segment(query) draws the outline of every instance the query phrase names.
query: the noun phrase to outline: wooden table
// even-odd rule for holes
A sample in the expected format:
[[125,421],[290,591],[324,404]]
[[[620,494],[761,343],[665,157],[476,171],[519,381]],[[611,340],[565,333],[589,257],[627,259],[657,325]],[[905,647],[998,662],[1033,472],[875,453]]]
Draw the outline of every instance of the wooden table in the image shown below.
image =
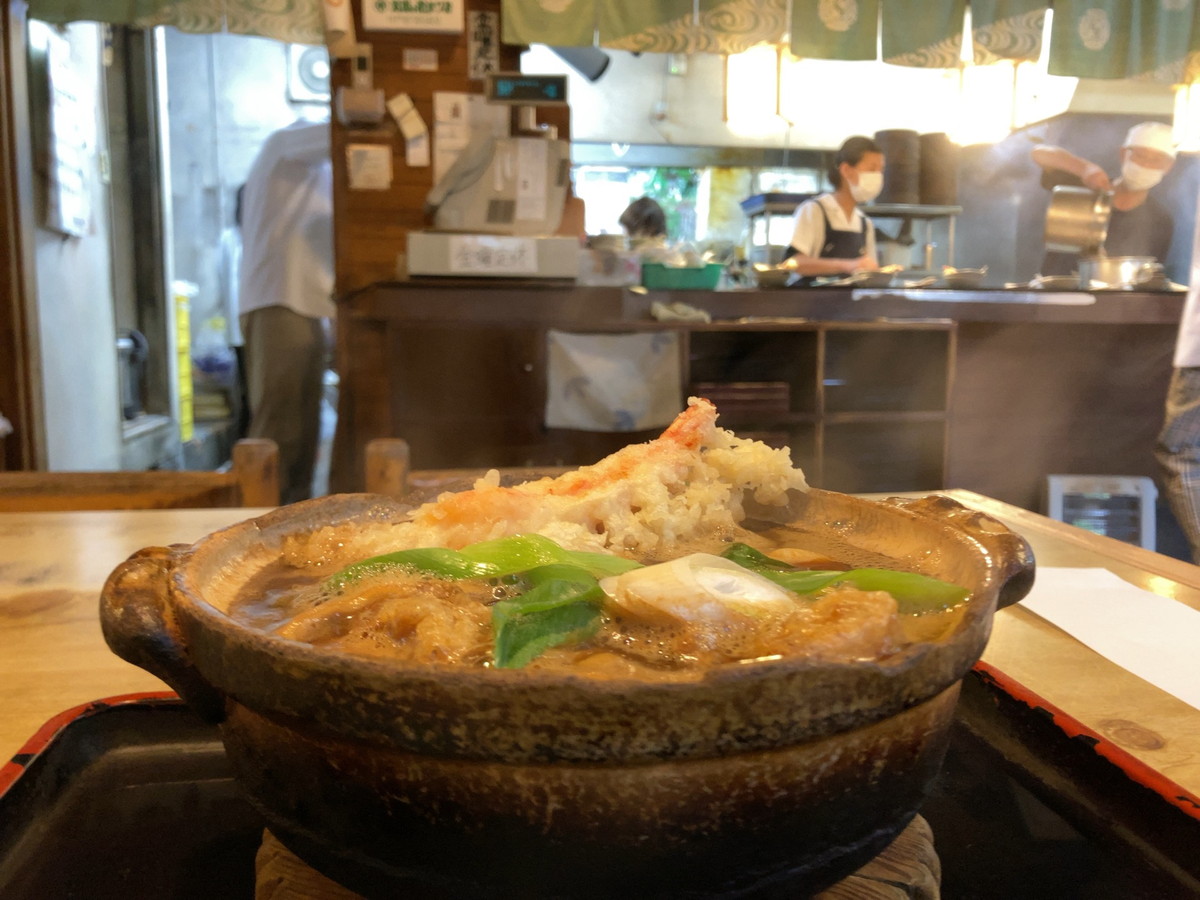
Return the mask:
[[[1090,729],[1114,742],[1134,759],[1196,796],[1200,796],[1200,710],[1125,671],[1039,616],[1018,605],[998,613],[982,662],[1007,680],[1015,683]],[[1029,540],[1039,566],[1103,568],[1140,587],[1200,610],[1200,567],[1065,524],[968,491],[952,490],[941,492],[996,517]]]
[[[157,678],[115,657],[103,642],[98,621],[98,594],[106,577],[127,555],[145,546],[190,541],[262,511],[228,509],[0,514],[0,760],[13,755],[48,719],[67,709],[101,697],[166,688]],[[1175,814],[1186,815],[1190,798],[1200,797],[1200,712],[1113,664],[1046,621],[1019,606],[999,612],[981,670],[969,678],[962,708],[964,721],[1010,765],[1059,795],[1079,790],[1071,800],[1102,819],[1116,814],[1104,806],[1116,792],[1110,779],[1100,777],[1096,794],[1076,775],[1091,764],[1074,756],[1061,756],[1053,737],[1025,732],[993,714],[1006,703],[1043,708],[1060,715],[1059,725],[1086,736],[1085,749],[1107,750],[1133,786],[1133,805],[1158,802]],[[1137,585],[1200,609],[1200,568],[1087,532],[973,493],[955,490],[946,494],[995,516],[1028,538],[1041,565],[1106,568]],[[1145,781],[1180,789],[1176,798],[1146,794]],[[1014,687],[1024,700],[1011,700]]]
[[194,541],[214,530],[266,511],[238,507],[234,509],[179,509],[135,511],[0,513],[0,760],[8,760],[52,715],[99,698],[128,693],[167,690],[162,680],[114,656],[103,640],[98,615],[100,590],[110,572],[125,558],[142,547]]

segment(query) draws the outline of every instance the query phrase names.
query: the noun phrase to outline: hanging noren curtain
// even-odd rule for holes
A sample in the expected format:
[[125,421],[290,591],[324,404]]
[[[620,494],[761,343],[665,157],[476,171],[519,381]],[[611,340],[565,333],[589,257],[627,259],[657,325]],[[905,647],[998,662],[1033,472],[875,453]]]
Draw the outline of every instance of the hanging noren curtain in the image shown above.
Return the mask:
[[1005,60],[1020,62],[1036,61],[1040,56],[1047,5],[1046,0],[970,0],[972,24],[972,55],[974,64],[983,65]]
[[854,60],[876,60],[878,51],[877,47],[879,0],[791,0],[791,51],[795,56],[825,59]]
[[507,44],[524,45],[540,43],[556,47],[592,46],[595,41],[596,0],[534,0],[534,2],[503,3],[501,9],[501,40]]
[[56,24],[63,24],[74,21],[93,21],[137,27],[171,26],[188,33],[213,33],[226,32],[272,38],[290,43],[319,44],[324,42],[324,23],[321,0],[28,0],[28,14],[30,18]]
[[759,43],[777,41],[786,29],[787,12],[785,0],[647,0],[635,2],[613,2],[600,3],[597,25],[601,47],[639,52],[697,53],[731,54],[741,52]]
[[1163,82],[1187,81],[1189,68],[1194,69],[1200,35],[1196,26],[1196,0],[1160,0],[1133,4],[1125,0],[1058,0],[1054,5],[1049,64],[1050,74],[1069,74],[1081,77],[1145,79]]
[[881,37],[881,54],[883,61],[892,64],[926,68],[953,68],[959,65],[962,54],[962,30],[967,0],[888,0],[883,5],[880,27]]
[[[1093,78],[1144,79],[1165,83],[1191,82],[1200,77],[1200,0],[848,0],[502,0],[502,39],[509,44],[545,43],[554,46],[593,46],[644,52],[732,54],[763,42],[779,44],[790,33],[791,53],[801,57],[844,60],[877,60],[909,66],[948,68],[959,65],[963,12],[969,4],[972,24],[972,59],[977,63],[1037,59],[1047,7],[1054,10],[1049,52],[1051,74]],[[193,33],[229,31],[299,43],[321,43],[324,39],[321,0],[29,0],[29,17],[55,24],[83,20],[144,27],[168,25]]]

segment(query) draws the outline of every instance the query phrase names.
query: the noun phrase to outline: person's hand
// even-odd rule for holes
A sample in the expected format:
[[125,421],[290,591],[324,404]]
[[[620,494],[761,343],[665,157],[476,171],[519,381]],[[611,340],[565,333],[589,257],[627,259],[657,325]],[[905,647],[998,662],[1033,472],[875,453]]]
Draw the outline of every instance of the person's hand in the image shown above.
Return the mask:
[[858,272],[879,270],[879,266],[876,260],[870,255],[863,255],[856,259],[848,260],[848,265],[847,272],[851,274]]
[[1106,192],[1112,190],[1112,184],[1107,174],[1101,167],[1094,163],[1088,162],[1084,167],[1080,174],[1080,179],[1085,186],[1095,191]]

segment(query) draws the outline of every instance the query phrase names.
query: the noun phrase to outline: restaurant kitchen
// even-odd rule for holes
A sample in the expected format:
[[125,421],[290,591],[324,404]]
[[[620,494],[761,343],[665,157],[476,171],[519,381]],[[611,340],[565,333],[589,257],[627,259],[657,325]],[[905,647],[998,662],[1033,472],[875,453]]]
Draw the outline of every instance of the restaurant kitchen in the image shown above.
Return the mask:
[[[146,259],[109,265],[105,223],[154,222],[162,199],[125,188],[101,152],[86,159],[97,210],[93,229],[73,238],[43,226],[35,155],[14,130],[3,139],[16,171],[1,237],[25,266],[10,270],[4,312],[21,326],[7,331],[0,356],[0,409],[18,428],[3,444],[7,468],[104,468],[155,465],[187,453],[179,412],[177,282],[198,284],[190,342],[222,306],[217,247],[263,120],[245,125],[234,58],[273,92],[271,117],[332,104],[338,320],[338,438],[331,452],[330,490],[360,490],[366,447],[374,437],[405,437],[415,468],[576,465],[658,431],[650,419],[616,427],[569,419],[587,404],[570,401],[547,416],[570,338],[598,338],[614,359],[629,359],[643,343],[672,346],[664,397],[711,394],[731,429],[790,447],[814,485],[850,492],[921,492],[949,488],[1036,536],[1051,565],[1115,565],[1147,589],[1169,579],[1188,606],[1196,603],[1187,563],[1152,557],[1136,546],[1085,543],[1022,510],[1045,510],[1048,475],[1148,477],[1183,294],[1179,290],[1039,290],[1027,284],[1039,270],[1047,194],[1028,153],[1040,141],[1091,151],[1112,171],[1121,137],[1137,121],[1173,122],[1187,132],[1187,91],[1167,81],[1046,75],[1048,61],[964,63],[960,56],[941,70],[876,62],[794,59],[791,46],[709,54],[653,25],[626,47],[510,46],[493,40],[504,13],[499,2],[464,2],[462,30],[371,23],[357,2],[349,47],[332,34],[329,99],[295,101],[284,86],[289,44],[296,58],[325,37],[320,9],[278,39],[244,38],[226,10],[194,34],[117,29],[110,48],[103,27],[68,26],[79,77],[96,91],[104,80],[117,132],[125,125],[116,97],[149,109],[164,104],[177,130],[147,131],[129,143],[134,162],[152,131],[164,143],[156,157],[173,174],[175,214]],[[946,265],[989,268],[987,285],[964,293],[939,285],[763,290],[722,277],[719,290],[666,290],[507,273],[414,275],[409,235],[433,229],[424,205],[439,169],[437,141],[463,141],[439,114],[439,96],[481,96],[488,68],[565,79],[567,106],[537,104],[534,116],[570,142],[575,197],[584,201],[583,233],[619,232],[613,214],[642,189],[688,171],[682,198],[663,188],[677,231],[698,253],[755,250],[746,200],[772,193],[805,194],[818,190],[831,153],[845,136],[901,129],[951,135],[958,149],[955,212],[879,218],[880,228],[898,238],[909,221],[906,268],[924,274]],[[1100,666],[1030,612],[1002,615],[988,675],[969,675],[973,734],[957,734],[940,794],[927,808],[950,887],[976,882],[982,897],[1086,882],[1096,896],[1129,896],[1142,876],[1149,892],[1197,881],[1179,855],[1174,817],[1184,801],[1151,744],[1165,734],[1168,755],[1187,745],[1189,713],[1114,666]],[[148,388],[172,438],[141,456],[123,411],[112,338],[133,297],[159,366]],[[1073,744],[1064,760],[1057,732],[1005,746],[1014,728],[989,719],[995,684],[1012,675],[1075,716],[1063,726],[1118,758],[1117,771],[1100,771]],[[1163,262],[1170,282],[1186,283],[1200,174],[1186,151],[1159,189],[1175,220],[1175,239]],[[1013,881],[991,880],[979,841],[990,826],[971,806],[985,788],[1005,849],[1030,863]],[[104,55],[126,40],[151,63],[142,77],[175,82],[169,96],[112,84]],[[35,107],[21,92],[36,73],[17,52],[5,81],[6,122]],[[222,793],[213,801],[237,822],[236,856],[261,822]],[[1104,702],[1081,699],[1058,663],[1089,666]],[[376,103],[406,95],[433,145],[423,166],[420,127]],[[6,47],[23,47],[23,6],[5,8]],[[176,736],[219,757],[212,734],[187,723]],[[1025,727],[1020,711],[1021,686],[1008,684],[998,708]],[[979,749],[980,735],[1012,757],[1038,749],[999,775],[1000,759]],[[1089,794],[1061,788],[1061,769],[1089,772]],[[1157,726],[1149,737],[1118,724],[1149,709]],[[144,541],[191,540],[227,522],[206,517],[202,530]],[[234,49],[245,40],[268,46],[265,65]],[[201,841],[222,841],[220,817],[206,816]],[[182,784],[213,774],[203,766],[178,773]],[[98,587],[97,572],[87,572],[79,592]],[[129,691],[155,688],[124,673]],[[1018,3],[1040,26],[1040,7]],[[576,241],[575,270],[588,252]],[[1193,785],[1185,764],[1176,780]]]
[[[1042,221],[1048,196],[1027,153],[1036,140],[1083,148],[1105,147],[1111,156],[1129,124],[1144,119],[1172,120],[1180,93],[1169,82],[1047,76],[1049,40],[1023,54],[1031,61],[940,68],[795,58],[762,45],[740,53],[639,52],[610,48],[497,48],[505,67],[566,76],[570,115],[546,106],[541,112],[570,139],[576,193],[584,199],[587,232],[616,232],[618,209],[658,174],[685,173],[692,194],[665,199],[679,239],[703,248],[753,253],[755,239],[744,205],[748,198],[778,191],[809,193],[820,190],[829,152],[848,134],[900,129],[948,133],[962,146],[957,181],[959,213],[950,217],[879,219],[881,235],[908,239],[889,248],[920,270],[924,262],[988,268],[990,285],[1027,281],[1040,270]],[[168,29],[157,53],[165,60],[158,93],[135,94],[134,104],[162,107],[163,169],[172,172],[171,241],[105,237],[102,209],[118,207],[122,191],[105,192],[104,152],[85,155],[98,212],[89,234],[67,239],[34,225],[35,264],[25,270],[35,315],[25,315],[29,354],[12,353],[12,385],[37,385],[24,400],[6,398],[7,416],[22,426],[5,444],[12,468],[36,464],[68,468],[169,466],[190,443],[173,439],[181,416],[174,316],[178,283],[196,285],[189,337],[194,347],[225,308],[216,248],[231,223],[235,194],[256,144],[275,123],[322,107],[287,93],[284,74],[304,47],[227,34],[189,35]],[[403,275],[407,234],[431,226],[422,211],[439,154],[427,168],[406,164],[403,136],[389,115],[374,125],[334,126],[339,167],[349,141],[360,151],[390,147],[391,188],[339,191],[338,291],[341,295]],[[468,52],[463,36],[389,30],[358,34],[372,41],[375,82],[389,98],[403,87],[427,122],[437,127],[431,94],[467,60],[441,57]],[[103,335],[114,325],[151,333],[145,399],[172,438],[146,442],[146,419],[123,420],[120,365]],[[1171,250],[1163,262],[1172,281],[1186,281],[1197,179],[1191,157],[1184,155],[1159,191],[1177,224]],[[273,113],[247,121],[243,86],[253,72],[255,105],[273,90]],[[295,40],[320,37],[320,23],[310,18],[281,32]],[[227,439],[191,456],[193,465],[228,451]],[[428,50],[440,59],[437,76],[413,61]],[[131,265],[129,257],[158,243],[162,255]],[[96,76],[86,60],[77,67],[80,84],[95,83]],[[349,77],[349,60],[334,60],[334,83]],[[463,71],[461,89],[476,94],[483,84]],[[69,377],[68,359],[88,367],[84,377]],[[841,91],[814,91],[826,79],[842,85]],[[107,242],[118,248],[104,273]],[[845,104],[842,91],[871,102]],[[37,222],[36,203],[19,223]],[[154,133],[153,119],[130,127]],[[207,71],[206,79],[188,79],[184,71]],[[109,85],[109,106],[123,90]],[[101,32],[80,39],[105,44]],[[169,88],[175,104],[164,104],[161,93]],[[136,221],[153,221],[150,207]],[[121,59],[121,40],[109,47]]]

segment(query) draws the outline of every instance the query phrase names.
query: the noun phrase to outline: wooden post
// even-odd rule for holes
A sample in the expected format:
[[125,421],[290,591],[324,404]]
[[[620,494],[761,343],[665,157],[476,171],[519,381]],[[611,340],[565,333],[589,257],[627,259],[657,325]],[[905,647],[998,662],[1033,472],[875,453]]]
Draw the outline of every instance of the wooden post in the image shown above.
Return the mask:
[[241,505],[249,507],[272,507],[280,505],[279,453],[277,444],[273,440],[248,438],[237,441],[232,451],[232,468],[241,497]]
[[365,452],[365,482],[367,491],[399,498],[404,496],[409,488],[407,482],[410,469],[410,453],[408,443],[400,438],[377,438],[368,442]]

